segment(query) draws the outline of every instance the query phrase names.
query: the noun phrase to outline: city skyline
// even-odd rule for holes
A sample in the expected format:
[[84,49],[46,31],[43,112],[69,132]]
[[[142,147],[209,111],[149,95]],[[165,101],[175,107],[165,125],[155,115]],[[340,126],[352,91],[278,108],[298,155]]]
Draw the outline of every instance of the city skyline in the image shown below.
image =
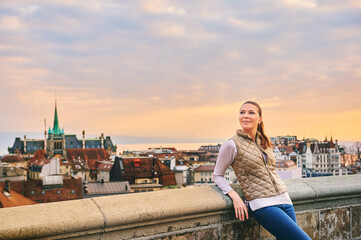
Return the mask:
[[81,134],[82,129],[89,135],[122,135],[127,136],[190,139],[225,139],[231,137],[239,127],[238,110],[243,101],[252,100],[259,102],[263,109],[266,132],[271,137],[279,135],[296,135],[299,139],[312,137],[322,140],[327,136],[340,141],[360,141],[361,99],[361,53],[360,49],[361,5],[359,1],[317,1],[305,0],[221,2],[212,1],[188,2],[180,1],[82,2],[40,1],[22,1],[4,1],[0,7],[0,113],[0,132],[44,132],[44,118],[50,127],[54,119],[54,102],[57,98],[60,127],[64,127],[65,133]]

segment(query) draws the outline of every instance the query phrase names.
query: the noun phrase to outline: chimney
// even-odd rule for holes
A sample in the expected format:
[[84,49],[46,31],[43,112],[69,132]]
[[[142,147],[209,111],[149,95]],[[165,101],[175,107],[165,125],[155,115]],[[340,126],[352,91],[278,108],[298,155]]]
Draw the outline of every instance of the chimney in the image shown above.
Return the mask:
[[104,149],[104,135],[105,134],[101,133],[101,148]]
[[26,135],[24,135],[24,153],[26,153]]
[[85,130],[83,130],[82,133],[82,148],[85,149]]
[[4,189],[6,192],[10,192],[10,182],[11,181],[7,180],[6,179]]

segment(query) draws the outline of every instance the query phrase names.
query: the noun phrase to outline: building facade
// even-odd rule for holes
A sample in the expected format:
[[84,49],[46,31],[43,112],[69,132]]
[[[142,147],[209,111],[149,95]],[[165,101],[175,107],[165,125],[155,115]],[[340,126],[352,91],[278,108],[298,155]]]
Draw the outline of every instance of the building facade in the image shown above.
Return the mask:
[[341,157],[337,142],[337,140],[335,145],[331,137],[330,141],[325,140],[325,141],[312,141],[307,142],[299,143],[300,147],[300,154],[302,154],[302,170],[304,176],[310,175],[311,177],[313,172],[313,175],[334,175],[332,176],[341,175],[347,175],[347,169],[341,166]]
[[46,150],[46,154],[49,158],[54,157],[62,158],[66,157],[68,149],[80,149],[101,148],[106,150],[110,154],[116,154],[116,146],[111,140],[110,136],[104,137],[103,132],[99,138],[91,139],[85,139],[85,131],[82,132],[82,139],[78,139],[75,134],[65,134],[64,129],[59,127],[58,112],[56,102],[55,104],[55,108],[53,128],[49,127],[48,131],[44,130],[44,139],[27,139],[25,134],[23,140],[19,137],[15,138],[13,146],[8,148],[9,154],[17,155],[28,159],[34,156],[34,153],[39,150]]
[[200,166],[194,169],[194,183],[202,183],[200,184],[209,183],[213,183],[213,180],[212,175],[214,171],[215,165],[209,165],[203,164],[205,165],[200,165]]

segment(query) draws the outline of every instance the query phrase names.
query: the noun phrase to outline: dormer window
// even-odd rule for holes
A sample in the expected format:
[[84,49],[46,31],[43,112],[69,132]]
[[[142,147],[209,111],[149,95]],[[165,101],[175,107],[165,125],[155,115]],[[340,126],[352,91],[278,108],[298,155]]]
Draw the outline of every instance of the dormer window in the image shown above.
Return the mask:
[[134,159],[133,164],[134,162],[134,167],[140,167],[141,164],[140,159]]

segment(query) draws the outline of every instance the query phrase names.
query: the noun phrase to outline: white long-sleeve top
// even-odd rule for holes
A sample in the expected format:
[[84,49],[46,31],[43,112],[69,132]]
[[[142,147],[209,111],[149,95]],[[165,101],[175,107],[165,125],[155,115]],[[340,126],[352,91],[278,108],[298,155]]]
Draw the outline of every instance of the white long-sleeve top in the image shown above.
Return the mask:
[[[222,144],[221,148],[220,148],[218,157],[214,171],[213,176],[213,180],[215,184],[219,187],[224,194],[228,194],[232,189],[230,185],[224,177],[224,174],[227,169],[233,162],[237,153],[237,148],[235,142],[231,139]],[[293,204],[287,192],[281,194],[269,197],[255,199],[248,202],[250,207],[252,211],[254,211],[260,208],[274,205],[283,204]]]

